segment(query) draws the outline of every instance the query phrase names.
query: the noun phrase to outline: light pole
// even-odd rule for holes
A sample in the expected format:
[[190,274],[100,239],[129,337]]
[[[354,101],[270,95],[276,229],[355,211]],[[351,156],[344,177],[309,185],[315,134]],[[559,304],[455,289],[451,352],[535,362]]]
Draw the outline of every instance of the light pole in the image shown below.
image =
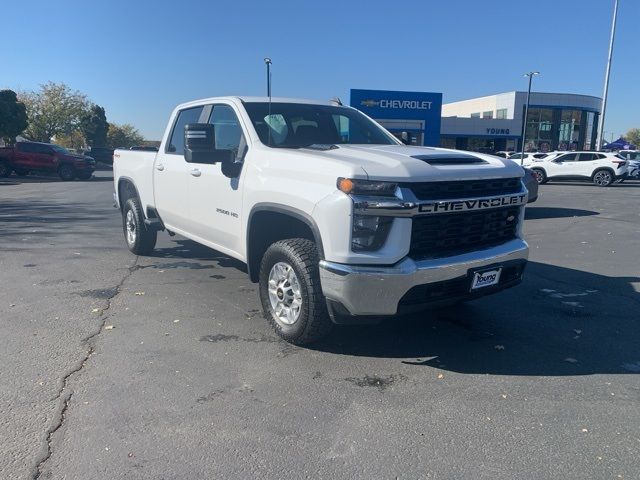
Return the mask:
[[521,165],[523,165],[525,148],[525,141],[527,120],[530,98],[532,83],[532,77],[541,74],[537,71],[532,71],[523,75],[524,77],[528,77],[528,88],[525,107],[522,130],[521,141]]
[[608,58],[605,77],[603,97],[601,107],[600,121],[596,145],[598,152],[602,148],[606,107],[608,92],[609,81],[613,50],[617,18],[617,13],[619,0],[614,0],[614,9],[613,16],[610,39]]
[[272,63],[271,58],[267,57],[263,59],[266,65],[267,73],[267,96],[271,98],[271,84],[270,67]]

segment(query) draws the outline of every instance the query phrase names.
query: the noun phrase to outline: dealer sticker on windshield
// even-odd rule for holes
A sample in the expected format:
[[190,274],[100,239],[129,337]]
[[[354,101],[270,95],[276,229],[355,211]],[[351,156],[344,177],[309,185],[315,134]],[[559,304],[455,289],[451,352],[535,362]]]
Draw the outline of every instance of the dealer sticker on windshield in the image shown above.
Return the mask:
[[473,280],[471,286],[471,290],[476,290],[481,288],[490,286],[498,284],[502,269],[501,267],[496,269],[488,271],[478,272],[474,272]]

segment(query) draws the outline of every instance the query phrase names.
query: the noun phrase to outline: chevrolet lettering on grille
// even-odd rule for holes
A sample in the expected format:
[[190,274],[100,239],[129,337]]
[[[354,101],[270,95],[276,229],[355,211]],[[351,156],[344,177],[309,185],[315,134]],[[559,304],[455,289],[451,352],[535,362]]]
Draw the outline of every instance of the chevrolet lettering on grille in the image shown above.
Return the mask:
[[463,211],[481,210],[502,207],[524,205],[527,200],[527,193],[522,194],[476,199],[452,200],[439,201],[420,203],[418,208],[419,214],[428,214],[449,213]]

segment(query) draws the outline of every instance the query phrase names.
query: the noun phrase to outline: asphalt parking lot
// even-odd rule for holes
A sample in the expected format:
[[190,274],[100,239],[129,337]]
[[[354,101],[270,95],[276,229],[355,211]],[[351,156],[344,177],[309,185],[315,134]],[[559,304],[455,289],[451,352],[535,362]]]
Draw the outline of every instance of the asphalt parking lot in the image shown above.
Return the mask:
[[63,182],[53,179],[11,177],[0,182],[0,410],[0,478],[108,479],[261,478],[389,478],[393,479],[506,478],[638,478],[640,460],[640,183],[633,181],[603,189],[587,184],[551,183],[540,187],[540,200],[528,208],[525,231],[532,250],[524,284],[505,292],[451,309],[398,318],[378,326],[338,328],[327,340],[310,348],[297,348],[278,339],[261,316],[257,291],[237,261],[184,239],[161,234],[155,256],[135,258],[125,248],[118,211],[111,207],[112,184],[106,172],[88,182]]

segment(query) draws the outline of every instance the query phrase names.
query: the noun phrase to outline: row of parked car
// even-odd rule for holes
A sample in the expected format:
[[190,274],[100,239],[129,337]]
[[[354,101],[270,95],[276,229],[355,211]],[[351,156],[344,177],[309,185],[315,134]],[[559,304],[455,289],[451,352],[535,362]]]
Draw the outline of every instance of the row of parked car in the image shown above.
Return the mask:
[[[0,177],[7,177],[14,173],[18,176],[26,176],[33,172],[49,174],[56,174],[63,180],[69,181],[74,179],[89,180],[96,168],[96,161],[111,165],[113,161],[113,148],[95,147],[88,151],[77,153],[55,144],[34,142],[19,142],[11,147],[0,148]],[[156,147],[143,146],[131,147],[132,150],[142,150],[157,151]]]
[[552,152],[534,152],[516,153],[498,152],[499,156],[508,158],[533,171],[539,184],[545,183],[552,180],[590,180],[596,185],[605,187],[617,182],[622,182],[628,178],[635,179],[640,179],[640,156],[637,151],[611,152],[576,151],[556,151]]

